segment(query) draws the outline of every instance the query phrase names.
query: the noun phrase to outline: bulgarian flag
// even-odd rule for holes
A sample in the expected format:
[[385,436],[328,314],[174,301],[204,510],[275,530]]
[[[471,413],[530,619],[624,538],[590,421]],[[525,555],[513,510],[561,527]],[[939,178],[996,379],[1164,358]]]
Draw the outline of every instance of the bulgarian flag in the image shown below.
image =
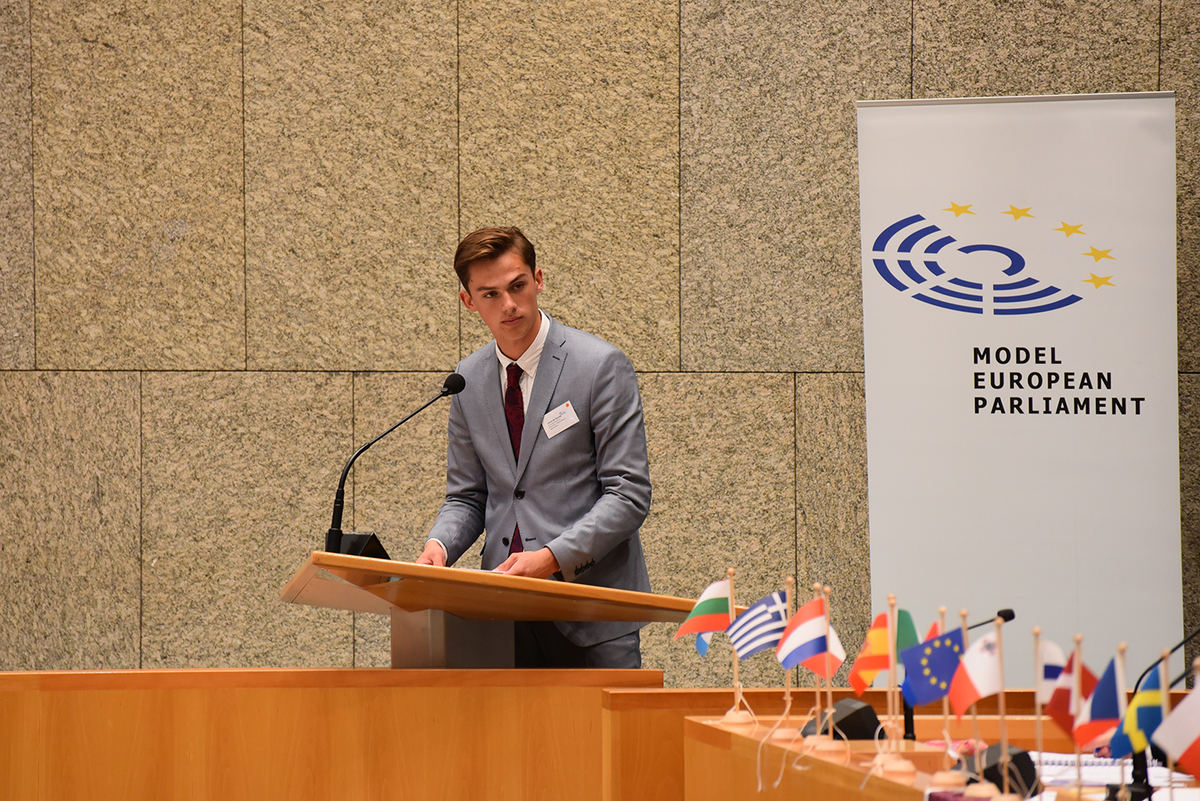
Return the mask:
[[721,580],[710,585],[704,590],[696,602],[691,612],[681,625],[674,638],[678,639],[687,634],[699,634],[726,630],[732,622],[729,581]]

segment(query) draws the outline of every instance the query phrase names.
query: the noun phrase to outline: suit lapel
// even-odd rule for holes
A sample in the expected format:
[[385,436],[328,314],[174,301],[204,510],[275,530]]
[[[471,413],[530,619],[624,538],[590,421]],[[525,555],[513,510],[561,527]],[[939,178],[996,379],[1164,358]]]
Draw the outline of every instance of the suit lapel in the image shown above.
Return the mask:
[[537,443],[543,417],[547,413],[568,354],[561,327],[551,319],[550,327],[537,368],[534,384],[525,418],[520,450],[521,456],[516,468],[517,481],[520,481],[529,463],[532,452]]

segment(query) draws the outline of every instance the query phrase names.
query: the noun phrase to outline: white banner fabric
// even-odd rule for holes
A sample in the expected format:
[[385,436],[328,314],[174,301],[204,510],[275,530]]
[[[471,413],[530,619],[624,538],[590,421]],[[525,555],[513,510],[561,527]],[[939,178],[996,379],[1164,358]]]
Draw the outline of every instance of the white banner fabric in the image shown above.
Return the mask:
[[863,103],[858,108],[872,602],[878,612],[894,592],[922,631],[943,604],[955,626],[964,607],[973,623],[1011,606],[1017,614],[1004,639],[1008,687],[1033,687],[1032,626],[1066,648],[1082,633],[1085,660],[1099,675],[1121,641],[1129,643],[1129,679],[1182,637],[1176,305],[1174,97],[1172,93]]

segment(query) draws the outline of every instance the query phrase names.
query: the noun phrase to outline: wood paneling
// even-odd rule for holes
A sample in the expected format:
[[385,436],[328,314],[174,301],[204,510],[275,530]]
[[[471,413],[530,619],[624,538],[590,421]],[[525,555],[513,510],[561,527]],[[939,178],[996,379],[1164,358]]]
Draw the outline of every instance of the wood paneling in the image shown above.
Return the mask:
[[332,798],[377,799],[600,799],[602,763],[601,688],[612,686],[662,686],[659,671],[546,671],[230,670],[226,671],[139,671],[94,673],[0,674],[0,797],[36,801],[135,801],[174,798],[326,800]]

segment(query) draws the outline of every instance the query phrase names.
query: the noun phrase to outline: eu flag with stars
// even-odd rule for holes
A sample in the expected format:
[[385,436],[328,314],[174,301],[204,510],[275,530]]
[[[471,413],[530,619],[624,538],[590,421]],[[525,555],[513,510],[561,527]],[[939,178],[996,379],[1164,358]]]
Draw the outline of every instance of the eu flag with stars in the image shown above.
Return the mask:
[[963,651],[963,640],[961,628],[951,632],[937,636],[901,652],[900,658],[905,667],[905,679],[902,689],[904,697],[912,707],[916,707],[931,703],[948,695],[950,684],[958,667]]

